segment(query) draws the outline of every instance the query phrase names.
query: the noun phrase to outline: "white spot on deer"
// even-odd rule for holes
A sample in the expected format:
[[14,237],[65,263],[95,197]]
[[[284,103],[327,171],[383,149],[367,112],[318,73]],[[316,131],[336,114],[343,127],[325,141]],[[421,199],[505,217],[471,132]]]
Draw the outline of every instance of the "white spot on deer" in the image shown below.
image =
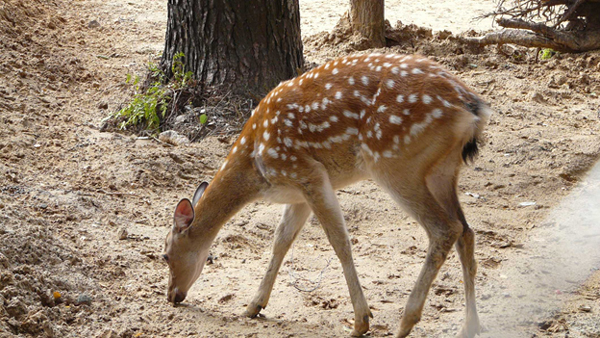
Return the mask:
[[381,72],[382,67],[383,66],[378,66],[374,69],[379,72],[380,70]]
[[295,115],[292,113],[288,113],[288,115],[287,115],[289,119],[295,119]]
[[228,160],[225,160],[220,169],[222,171],[224,170],[228,162]]
[[410,110],[408,109],[404,109],[403,112],[403,114],[407,116],[410,115]]
[[367,86],[369,84],[369,80],[367,76],[363,76],[362,75],[361,80],[363,84],[363,85]]
[[328,90],[332,88],[332,84],[331,83],[327,83],[325,86],[326,90]]
[[346,130],[346,134],[351,135],[358,135],[358,131],[359,132],[357,128],[349,127]]
[[299,106],[298,109],[298,111],[302,113],[303,111],[304,113],[304,107],[303,106]]
[[342,98],[342,93],[343,92],[340,91],[336,92],[335,97],[335,98],[339,100],[340,99]]
[[393,74],[397,75],[399,72],[400,71],[398,67],[393,67],[391,71],[392,71]]
[[362,109],[364,110],[361,110],[360,115],[360,119],[363,119],[366,114],[366,110]]
[[370,148],[369,148],[367,144],[363,143],[362,142],[361,147],[365,152],[366,152],[372,156],[373,154],[373,153]]
[[278,118],[276,115],[275,117],[271,119],[271,124],[275,124],[278,120]]
[[239,147],[235,146],[232,148],[232,154],[235,154],[237,152],[238,148]]
[[413,68],[415,69],[412,69],[412,74],[424,74],[424,73],[421,69],[417,68]]
[[329,63],[327,63],[324,68],[326,70],[330,68],[331,64]]
[[406,77],[408,74],[408,72],[404,70],[403,69],[400,73],[400,74],[402,77]]
[[404,102],[404,95],[398,95],[396,99],[397,102],[400,103]]
[[409,144],[411,141],[411,139],[409,135],[405,135],[404,138],[404,142],[405,144]]
[[269,148],[267,151],[268,154],[273,158],[278,158],[279,156],[277,152],[274,148]]
[[422,98],[423,103],[428,104],[430,104],[432,100],[431,96],[427,95],[423,95]]
[[353,77],[349,77],[351,78],[348,78],[348,82],[350,85],[354,85],[355,83],[355,81]]
[[243,145],[245,144],[247,139],[246,138],[244,135],[240,140],[240,144]]
[[343,115],[349,118],[358,119],[359,119],[359,115],[355,113],[351,112],[347,110],[346,109],[343,113]]
[[335,68],[332,70],[332,74],[335,75],[339,73],[337,72],[339,72],[337,68]]
[[337,136],[333,136],[328,138],[329,141],[335,143],[341,143],[343,139],[342,136],[338,135]]
[[306,129],[308,128],[307,124],[303,121],[300,121],[300,128],[302,129]]
[[294,81],[292,80],[288,82],[287,85],[289,87],[295,86],[294,85]]
[[339,120],[337,116],[333,115],[332,114],[329,118],[331,122],[338,122],[338,120]]
[[437,108],[433,110],[431,114],[434,118],[439,118],[441,117],[443,113],[441,109]]
[[372,138],[373,134],[372,131],[368,130],[370,131],[367,131],[367,138]]
[[311,109],[310,105],[306,105],[304,108],[305,112],[308,113],[312,110]]
[[408,68],[408,65],[406,63],[402,63],[401,65],[400,63],[400,68],[404,69]]
[[291,173],[290,176],[292,179],[293,179],[297,178],[297,174],[294,172],[295,173]]
[[299,82],[299,86],[301,86],[303,82],[303,79],[300,79]]
[[402,118],[398,116],[394,115],[390,115],[389,120],[389,122],[393,124],[400,125],[402,122]]
[[383,67],[387,68],[391,67],[392,64],[388,62],[387,62],[383,64]]
[[388,108],[384,105],[382,105],[378,107],[377,112],[382,113]]
[[320,73],[319,72],[315,72],[314,77],[314,79],[317,79],[319,77]]
[[263,143],[260,143],[258,151],[259,154],[262,154],[264,152],[265,146]]
[[392,156],[392,152],[390,150],[386,150],[382,152],[382,156],[386,158],[391,158]]
[[421,133],[425,128],[427,124],[425,121],[421,123],[416,123],[411,126],[410,131],[410,135],[415,136]]
[[395,83],[392,79],[388,79],[386,82],[386,86],[390,89],[394,87]]
[[319,107],[319,103],[317,102],[313,102],[311,107],[312,107],[313,110],[317,110]]
[[288,119],[284,119],[284,124],[289,127],[293,127],[293,123],[292,121]]
[[418,98],[416,94],[411,94],[410,96],[409,94],[408,100],[410,103],[414,103],[417,102]]
[[293,142],[289,137],[285,137],[283,140],[284,145],[288,147],[292,147],[293,143]]
[[264,137],[265,141],[268,141],[270,137],[270,135],[266,130],[263,134],[263,139]]
[[257,126],[255,122],[252,126],[253,129],[256,129]]
[[290,155],[290,160],[294,162],[297,160],[297,157],[293,155],[291,157]]
[[268,127],[269,123],[269,120],[267,119],[265,119],[263,123],[263,127],[266,127],[264,128]]
[[393,140],[395,144],[399,144],[400,140],[399,136],[397,135],[396,134],[393,138]]

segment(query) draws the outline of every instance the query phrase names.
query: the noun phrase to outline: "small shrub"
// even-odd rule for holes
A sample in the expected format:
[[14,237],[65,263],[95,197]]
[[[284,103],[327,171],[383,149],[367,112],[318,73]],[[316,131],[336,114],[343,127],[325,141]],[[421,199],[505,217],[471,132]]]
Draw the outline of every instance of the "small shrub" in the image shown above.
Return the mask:
[[193,72],[185,72],[185,64],[180,60],[184,57],[184,53],[178,53],[174,56],[172,70],[173,76],[168,83],[164,84],[166,76],[162,70],[155,64],[149,64],[150,78],[154,80],[149,86],[143,89],[140,88],[140,80],[137,75],[133,80],[131,74],[127,74],[126,83],[134,87],[134,96],[131,102],[117,112],[108,117],[120,120],[119,129],[126,129],[133,126],[143,126],[143,128],[155,134],[160,132],[160,125],[161,119],[165,117],[169,101],[171,100],[171,94],[174,90],[178,90],[192,84],[193,78]]

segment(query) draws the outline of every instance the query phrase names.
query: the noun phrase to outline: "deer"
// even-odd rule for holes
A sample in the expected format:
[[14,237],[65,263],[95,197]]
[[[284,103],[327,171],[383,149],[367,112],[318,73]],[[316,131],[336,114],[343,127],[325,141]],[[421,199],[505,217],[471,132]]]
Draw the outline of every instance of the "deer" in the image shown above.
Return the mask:
[[176,305],[184,300],[190,288],[202,272],[212,244],[223,225],[247,204],[259,199],[285,205],[281,219],[275,231],[271,259],[257,292],[245,311],[246,316],[254,318],[267,306],[276,277],[286,254],[310,215],[315,214],[340,261],[349,292],[355,318],[352,336],[361,336],[369,330],[369,320],[373,317],[362,290],[353,260],[348,232],[336,194],[337,190],[361,180],[371,179],[424,228],[429,240],[425,262],[404,308],[397,337],[406,337],[420,320],[425,301],[432,284],[454,245],[462,266],[466,304],[466,319],[457,336],[473,337],[482,330],[477,312],[475,290],[476,263],[474,255],[474,232],[467,223],[457,195],[457,181],[462,164],[471,162],[478,153],[483,130],[492,112],[491,108],[459,79],[426,56],[372,53],[342,57],[328,62],[280,84],[264,97],[253,111],[210,184],[201,182],[191,200],[184,198],[176,205],[172,227],[166,237],[163,257],[169,266],[168,301]]

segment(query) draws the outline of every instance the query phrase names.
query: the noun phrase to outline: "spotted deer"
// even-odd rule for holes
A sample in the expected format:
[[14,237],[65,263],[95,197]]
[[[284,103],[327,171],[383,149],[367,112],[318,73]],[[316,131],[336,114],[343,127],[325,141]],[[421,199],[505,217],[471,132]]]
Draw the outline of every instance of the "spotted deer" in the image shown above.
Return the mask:
[[476,309],[474,282],[476,271],[474,255],[474,233],[467,223],[457,196],[457,181],[462,163],[472,159],[478,151],[478,141],[491,111],[472,90],[437,64],[422,56],[369,54],[344,57],[326,63],[276,87],[258,104],[210,185],[203,181],[191,200],[182,199],[175,208],[174,225],[166,237],[164,258],[169,266],[168,301],[181,303],[204,267],[210,247],[222,226],[245,205],[258,199],[286,204],[274,237],[272,257],[255,297],[247,306],[246,315],[253,318],[266,307],[279,269],[286,254],[311,213],[315,214],[342,265],[355,315],[353,336],[361,335],[368,331],[372,315],[360,285],[351,251],[351,244],[335,191],[360,180],[372,179],[423,226],[430,240],[424,265],[405,307],[397,337],[405,337],[420,319],[425,300],[434,279],[454,243],[463,269],[466,301],[466,321],[458,335],[473,338],[481,329]]

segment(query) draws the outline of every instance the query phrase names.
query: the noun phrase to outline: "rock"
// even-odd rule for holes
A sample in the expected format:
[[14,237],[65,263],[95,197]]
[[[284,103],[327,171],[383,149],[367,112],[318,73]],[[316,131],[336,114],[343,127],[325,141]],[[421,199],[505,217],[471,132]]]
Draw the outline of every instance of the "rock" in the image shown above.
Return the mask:
[[537,91],[534,91],[530,93],[529,98],[532,101],[539,102],[537,103],[542,103],[546,101],[542,94],[541,93]]
[[10,263],[8,259],[4,254],[0,253],[0,267],[4,268],[5,269],[9,269],[10,267]]
[[77,297],[76,304],[77,305],[91,305],[92,301],[92,298],[88,295],[84,293],[85,294],[81,294]]
[[100,27],[101,25],[97,20],[93,20],[88,23],[88,28],[92,29]]
[[6,312],[10,315],[8,316],[18,319],[27,313],[27,308],[25,304],[17,297],[11,299],[8,304],[5,308]]
[[163,142],[178,146],[181,145],[188,144],[191,142],[190,141],[187,137],[183,136],[172,130],[168,130],[170,131],[166,131],[159,134],[159,140]]
[[118,236],[119,240],[126,240],[128,236],[128,232],[126,228],[122,228],[120,231]]

